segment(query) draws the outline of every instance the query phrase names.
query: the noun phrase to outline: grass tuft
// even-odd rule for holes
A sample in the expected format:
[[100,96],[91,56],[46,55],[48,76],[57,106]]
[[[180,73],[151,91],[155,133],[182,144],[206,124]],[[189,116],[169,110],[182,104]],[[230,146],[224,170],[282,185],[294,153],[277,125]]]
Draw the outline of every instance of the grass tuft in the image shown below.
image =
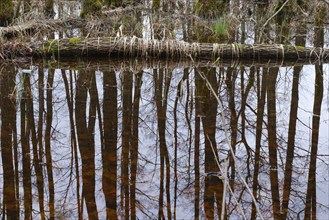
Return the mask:
[[218,18],[215,23],[213,29],[214,35],[217,37],[224,37],[228,35],[228,24],[226,20],[227,19],[222,18]]

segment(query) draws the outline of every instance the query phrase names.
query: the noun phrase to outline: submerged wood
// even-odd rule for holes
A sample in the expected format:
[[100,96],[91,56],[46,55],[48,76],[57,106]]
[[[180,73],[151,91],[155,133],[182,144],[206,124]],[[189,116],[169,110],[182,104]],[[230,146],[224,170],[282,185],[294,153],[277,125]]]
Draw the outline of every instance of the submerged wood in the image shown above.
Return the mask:
[[312,48],[295,46],[279,45],[266,45],[262,44],[258,45],[239,44],[195,43],[190,43],[182,41],[172,40],[150,40],[134,37],[104,37],[102,38],[76,38],[53,40],[43,42],[35,43],[31,45],[25,44],[20,44],[6,43],[0,46],[0,57],[5,59],[23,56],[31,56],[38,57],[43,56],[47,57],[51,56],[60,57],[130,57],[156,58],[189,59],[197,61],[203,60],[210,61],[218,61],[221,59],[244,60],[252,60],[256,62],[269,60],[277,62],[292,61],[305,62],[316,61],[329,62],[329,49],[321,48]]

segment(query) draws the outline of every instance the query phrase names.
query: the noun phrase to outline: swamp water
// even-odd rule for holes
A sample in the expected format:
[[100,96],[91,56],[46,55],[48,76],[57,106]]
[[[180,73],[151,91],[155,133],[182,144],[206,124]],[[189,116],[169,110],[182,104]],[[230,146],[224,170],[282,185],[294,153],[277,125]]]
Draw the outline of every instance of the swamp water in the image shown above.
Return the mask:
[[[21,65],[0,63],[0,108],[1,152],[0,215],[14,216],[18,212],[21,218],[46,219],[206,219],[302,219],[306,215],[316,213],[317,219],[328,219],[329,207],[329,82],[329,64],[261,63],[252,60],[247,63],[219,60],[207,63],[170,61],[118,60],[67,60],[60,57],[58,63],[52,59],[27,65]],[[319,34],[303,11],[295,13],[303,18],[280,17],[288,20],[280,24],[274,19],[270,19],[274,12],[269,6],[244,0],[242,6],[223,9],[234,13],[211,20],[200,18],[193,13],[192,1],[184,1],[185,8],[175,8],[162,12],[151,12],[151,1],[145,1],[146,8],[138,11],[121,9],[110,11],[103,22],[93,18],[81,24],[57,26],[37,30],[32,39],[54,39],[80,37],[136,36],[143,39],[178,40],[193,42],[257,44],[268,43],[314,46],[314,36],[324,36],[324,45],[316,46],[328,48],[328,27]],[[80,2],[66,2],[54,6],[55,19],[64,19],[73,15],[80,17]],[[314,211],[305,214],[305,209]]]
[[[54,68],[45,63],[38,63],[28,66],[0,65],[1,115],[1,163],[2,171],[1,197],[6,197],[11,190],[19,191],[19,208],[23,217],[27,210],[34,219],[44,216],[68,219],[78,218],[105,219],[136,217],[140,219],[172,218],[183,219],[220,217],[223,209],[228,219],[248,219],[256,212],[250,192],[254,193],[259,211],[258,218],[268,219],[273,217],[273,194],[278,193],[281,201],[283,194],[289,193],[289,216],[295,219],[303,213],[306,200],[311,205],[306,191],[313,187],[316,193],[316,204],[318,219],[325,219],[328,213],[329,201],[328,179],[329,101],[328,65],[317,64],[279,67],[271,64],[238,65],[229,63],[215,65],[167,62],[163,61],[145,62],[137,60],[114,61],[108,60],[103,62],[89,61],[67,62]],[[291,190],[284,186],[284,180],[291,178]],[[292,173],[287,169],[292,163]]]

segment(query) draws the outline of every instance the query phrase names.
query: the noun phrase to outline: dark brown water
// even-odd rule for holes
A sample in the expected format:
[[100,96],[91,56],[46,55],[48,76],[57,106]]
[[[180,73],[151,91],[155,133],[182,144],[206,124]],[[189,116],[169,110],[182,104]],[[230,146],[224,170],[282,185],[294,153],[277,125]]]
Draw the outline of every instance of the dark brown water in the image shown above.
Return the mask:
[[[288,216],[294,219],[305,215],[304,210],[308,205],[316,209],[318,219],[325,219],[328,212],[329,201],[328,168],[328,65],[289,66],[285,67],[247,66],[241,65],[234,67],[227,65],[195,67],[182,64],[140,64],[117,61],[109,63],[81,63],[77,68],[49,69],[40,64],[22,68],[11,65],[1,65],[0,72],[1,112],[1,206],[2,214],[19,212],[20,217],[45,218],[51,217],[69,219],[81,218],[120,219],[163,219],[221,218],[224,209],[223,217],[228,219],[272,218],[282,212],[285,203],[289,206]],[[257,209],[253,202],[251,193],[257,202]]]

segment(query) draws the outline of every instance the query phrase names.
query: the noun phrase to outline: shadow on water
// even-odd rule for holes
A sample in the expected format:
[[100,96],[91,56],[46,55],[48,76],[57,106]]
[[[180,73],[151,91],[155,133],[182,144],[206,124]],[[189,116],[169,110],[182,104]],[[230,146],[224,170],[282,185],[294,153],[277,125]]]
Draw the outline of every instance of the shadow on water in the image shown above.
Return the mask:
[[320,216],[328,212],[327,172],[328,114],[323,97],[327,96],[328,65],[319,64],[279,67],[259,64],[251,66],[242,64],[230,66],[224,62],[220,65],[184,65],[185,62],[173,64],[168,61],[143,63],[138,60],[93,63],[87,62],[63,63],[63,69],[54,69],[48,64],[37,63],[25,69],[11,65],[0,65],[1,142],[2,193],[1,214],[14,217],[39,218],[117,219],[154,218],[164,219],[217,218],[229,219],[262,217],[266,219],[284,214],[294,218],[316,214]]

